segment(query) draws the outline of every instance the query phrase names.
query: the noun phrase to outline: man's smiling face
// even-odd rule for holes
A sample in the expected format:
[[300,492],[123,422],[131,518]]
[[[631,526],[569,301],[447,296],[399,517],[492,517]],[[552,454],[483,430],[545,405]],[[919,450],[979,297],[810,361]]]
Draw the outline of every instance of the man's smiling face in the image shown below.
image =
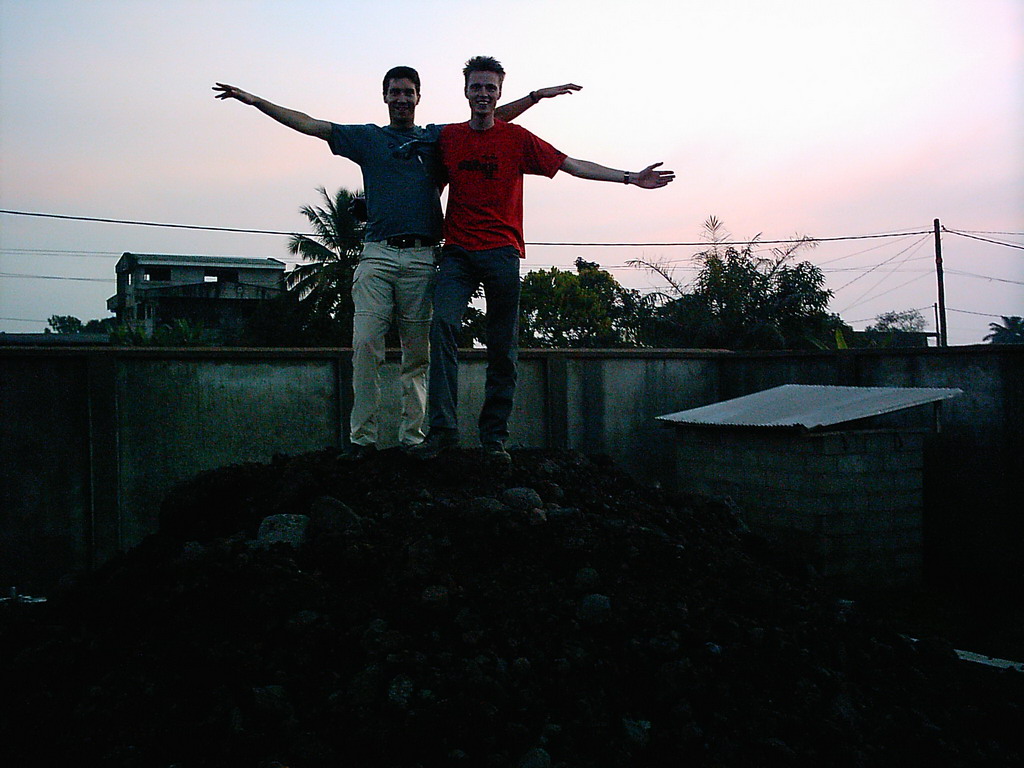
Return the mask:
[[481,71],[469,72],[466,80],[465,93],[471,108],[471,113],[475,116],[484,116],[492,114],[501,95],[501,76],[495,72]]
[[416,106],[419,102],[420,97],[415,83],[410,78],[394,78],[389,81],[387,90],[384,95],[384,101],[388,106],[391,126],[406,128],[414,125]]

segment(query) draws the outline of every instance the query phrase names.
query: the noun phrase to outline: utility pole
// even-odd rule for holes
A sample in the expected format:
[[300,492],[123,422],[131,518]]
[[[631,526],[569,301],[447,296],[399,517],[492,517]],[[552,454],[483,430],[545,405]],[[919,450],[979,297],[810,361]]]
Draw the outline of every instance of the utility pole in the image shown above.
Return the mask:
[[942,261],[940,230],[940,220],[935,218],[934,225],[935,256],[938,293],[938,347],[947,347],[947,330]]

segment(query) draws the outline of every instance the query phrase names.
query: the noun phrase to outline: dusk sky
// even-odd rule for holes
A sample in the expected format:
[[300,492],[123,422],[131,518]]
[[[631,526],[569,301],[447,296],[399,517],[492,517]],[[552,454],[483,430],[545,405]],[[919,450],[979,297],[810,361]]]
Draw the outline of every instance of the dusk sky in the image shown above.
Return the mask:
[[[230,83],[285,106],[338,123],[385,123],[380,77],[394,64],[414,65],[423,79],[418,124],[467,120],[460,68],[473,54],[493,55],[505,64],[504,101],[544,86],[575,81],[584,90],[534,106],[518,122],[571,156],[633,171],[661,160],[678,178],[662,191],[582,181],[566,175],[526,180],[526,243],[693,243],[710,214],[722,220],[734,239],[840,238],[914,232],[900,237],[825,241],[800,257],[821,266],[835,295],[829,308],[859,330],[888,310],[920,309],[933,331],[936,296],[933,219],[962,234],[942,235],[950,344],[976,344],[1003,315],[1024,315],[1024,0],[813,0],[670,2],[369,2],[177,0],[0,0],[0,208],[9,211],[260,230],[309,231],[299,206],[319,201],[315,188],[362,187],[358,166],[331,155],[326,143],[291,131],[241,103],[214,100],[214,81]],[[114,265],[122,252],[273,257],[294,265],[283,237],[73,221],[0,213],[0,332],[41,332],[52,314],[102,319],[115,288]],[[664,289],[661,278],[625,264],[630,259],[669,262],[684,283],[695,275],[692,246],[597,247],[528,245],[524,269],[571,268],[577,256],[598,262],[629,288]]]

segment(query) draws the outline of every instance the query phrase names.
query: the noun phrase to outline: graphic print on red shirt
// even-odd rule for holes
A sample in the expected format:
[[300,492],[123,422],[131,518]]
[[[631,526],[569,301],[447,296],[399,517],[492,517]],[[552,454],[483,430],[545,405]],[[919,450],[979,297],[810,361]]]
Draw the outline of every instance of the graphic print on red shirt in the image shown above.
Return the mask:
[[496,120],[494,126],[484,131],[474,130],[466,123],[448,125],[443,128],[439,143],[449,183],[449,193],[444,226],[445,242],[472,251],[513,246],[525,257],[523,226],[523,175],[528,174],[553,177],[567,157],[549,144],[521,127]]

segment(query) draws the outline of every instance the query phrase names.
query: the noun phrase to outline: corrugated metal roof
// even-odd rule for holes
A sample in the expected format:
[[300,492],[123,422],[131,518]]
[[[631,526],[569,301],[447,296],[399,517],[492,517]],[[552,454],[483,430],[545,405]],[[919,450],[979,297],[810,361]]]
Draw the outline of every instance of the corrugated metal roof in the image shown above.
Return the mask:
[[953,388],[903,388],[802,385],[790,384],[714,404],[657,417],[660,420],[676,424],[764,427],[801,427],[808,430],[834,425],[948,399],[962,394],[962,390]]

